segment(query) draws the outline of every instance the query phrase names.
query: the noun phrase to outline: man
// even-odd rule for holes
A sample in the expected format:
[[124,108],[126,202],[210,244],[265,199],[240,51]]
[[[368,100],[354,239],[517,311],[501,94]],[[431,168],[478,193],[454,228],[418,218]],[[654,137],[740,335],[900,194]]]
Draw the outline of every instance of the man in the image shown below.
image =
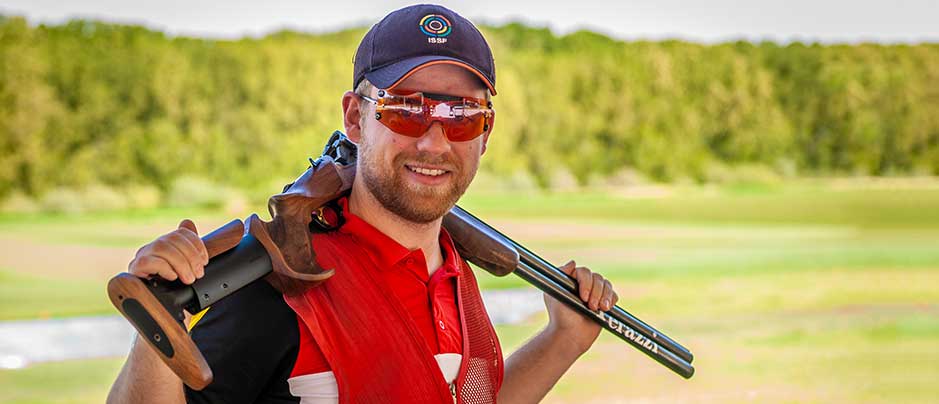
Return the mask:
[[[336,268],[336,276],[299,296],[282,296],[265,282],[256,282],[212,306],[192,328],[191,334],[213,369],[216,379],[202,391],[190,391],[139,338],[109,395],[109,402],[157,403],[202,402],[482,402],[538,402],[598,336],[600,327],[546,295],[549,325],[503,362],[497,339],[482,305],[472,272],[458,254],[440,222],[473,180],[494,124],[494,113],[487,100],[496,93],[493,57],[485,39],[471,23],[447,8],[420,4],[393,12],[367,32],[356,53],[353,89],[342,96],[345,132],[358,146],[357,174],[350,195],[337,201],[346,223],[337,231],[311,237],[322,266]],[[141,248],[129,266],[129,273],[191,283],[202,276],[208,256],[193,223],[184,219],[178,229]],[[609,310],[618,300],[608,280],[571,261],[561,269],[577,278],[581,298],[593,309]]]

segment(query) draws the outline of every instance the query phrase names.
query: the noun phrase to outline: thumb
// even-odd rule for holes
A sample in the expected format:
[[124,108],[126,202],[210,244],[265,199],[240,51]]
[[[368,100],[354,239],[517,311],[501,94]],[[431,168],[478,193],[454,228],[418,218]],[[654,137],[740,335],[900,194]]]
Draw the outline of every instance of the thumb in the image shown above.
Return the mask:
[[574,260],[571,260],[562,266],[558,268],[566,274],[569,275],[573,276],[573,273],[576,267],[576,264]]
[[195,225],[192,221],[188,219],[185,219],[180,222],[178,228],[183,229],[187,229],[198,235],[198,233],[197,229]]

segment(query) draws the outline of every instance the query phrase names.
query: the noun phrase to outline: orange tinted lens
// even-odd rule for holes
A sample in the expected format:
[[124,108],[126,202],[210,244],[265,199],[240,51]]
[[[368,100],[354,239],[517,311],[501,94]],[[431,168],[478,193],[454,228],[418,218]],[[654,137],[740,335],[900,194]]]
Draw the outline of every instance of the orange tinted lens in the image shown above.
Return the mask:
[[451,141],[459,142],[466,141],[476,138],[484,132],[484,128],[487,120],[484,113],[473,114],[473,115],[456,118],[442,119],[438,119],[444,124],[444,128],[447,138]]
[[393,131],[404,136],[415,137],[421,137],[428,127],[424,118],[424,114],[391,109],[380,111],[381,117],[380,122]]

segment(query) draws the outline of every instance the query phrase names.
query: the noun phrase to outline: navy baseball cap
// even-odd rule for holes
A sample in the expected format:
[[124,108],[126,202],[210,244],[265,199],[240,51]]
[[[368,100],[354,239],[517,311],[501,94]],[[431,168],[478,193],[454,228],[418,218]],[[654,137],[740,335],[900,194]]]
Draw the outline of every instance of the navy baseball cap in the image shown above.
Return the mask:
[[415,72],[424,67],[436,64],[451,64],[463,67],[475,74],[486,86],[491,94],[495,95],[495,65],[490,48],[484,37],[472,23],[458,14],[442,6],[422,4],[411,6],[394,11],[372,27],[363,38],[354,56],[354,73],[353,90],[365,77],[378,88],[391,89]]

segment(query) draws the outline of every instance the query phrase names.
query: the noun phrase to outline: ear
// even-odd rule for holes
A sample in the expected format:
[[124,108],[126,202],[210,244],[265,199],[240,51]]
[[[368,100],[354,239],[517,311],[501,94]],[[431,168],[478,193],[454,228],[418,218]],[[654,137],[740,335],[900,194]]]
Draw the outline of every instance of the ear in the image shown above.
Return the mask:
[[361,100],[358,95],[352,91],[348,91],[343,94],[342,100],[343,116],[345,132],[347,136],[352,142],[357,144],[361,138],[361,123],[360,104]]
[[483,135],[483,139],[480,154],[481,156],[484,155],[487,149],[487,145],[489,137],[491,133],[491,131],[486,131],[488,132]]

